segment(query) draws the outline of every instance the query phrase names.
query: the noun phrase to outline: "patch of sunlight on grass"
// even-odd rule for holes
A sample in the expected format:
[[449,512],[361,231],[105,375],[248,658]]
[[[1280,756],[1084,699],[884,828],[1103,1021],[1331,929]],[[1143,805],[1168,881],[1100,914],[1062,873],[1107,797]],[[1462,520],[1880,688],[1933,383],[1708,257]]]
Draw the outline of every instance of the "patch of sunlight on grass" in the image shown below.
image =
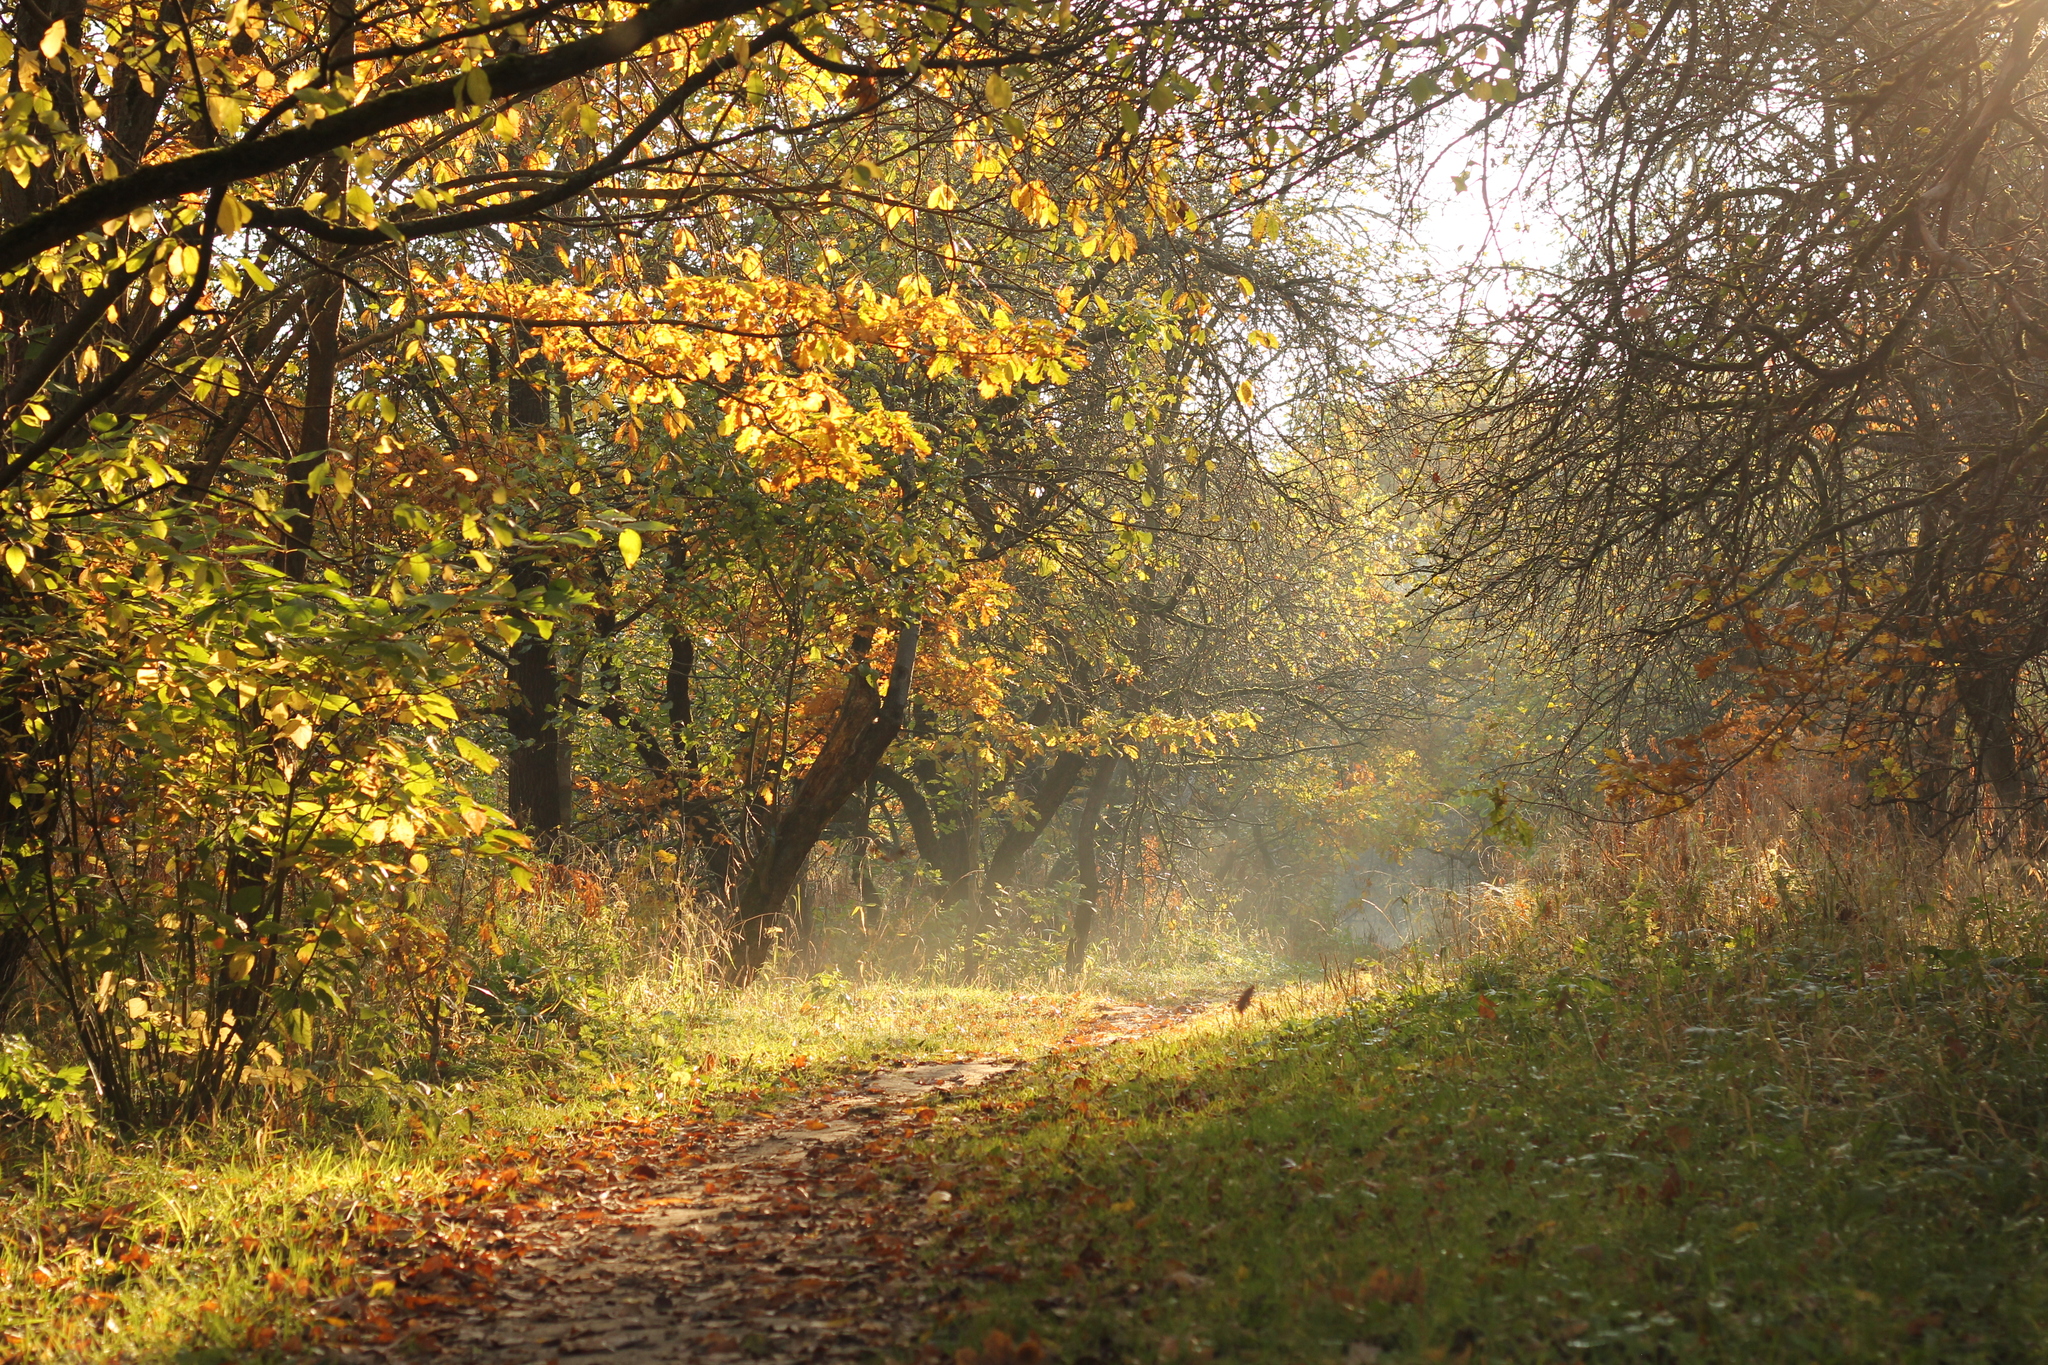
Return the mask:
[[585,998],[576,1037],[552,1048],[507,1036],[485,1037],[437,1083],[392,1077],[369,1125],[246,1133],[241,1115],[215,1133],[191,1132],[145,1140],[73,1134],[52,1149],[20,1152],[11,1187],[0,1199],[0,1359],[73,1362],[173,1358],[252,1361],[305,1344],[312,1323],[307,1308],[349,1272],[347,1230],[441,1188],[460,1161],[562,1128],[627,1117],[718,1118],[885,1064],[918,1058],[1042,1052],[1106,1000],[1098,991],[1007,990],[871,980],[858,985],[830,976],[766,981],[744,991],[715,993],[642,982]]

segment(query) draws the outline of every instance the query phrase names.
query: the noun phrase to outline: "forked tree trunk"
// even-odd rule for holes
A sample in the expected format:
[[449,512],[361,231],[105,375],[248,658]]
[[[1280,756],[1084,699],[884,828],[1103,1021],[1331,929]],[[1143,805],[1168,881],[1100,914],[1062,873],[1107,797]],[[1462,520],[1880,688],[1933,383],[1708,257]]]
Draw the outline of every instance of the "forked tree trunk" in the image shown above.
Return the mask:
[[900,629],[886,697],[878,692],[863,669],[850,678],[819,753],[785,802],[779,803],[752,853],[734,898],[728,978],[741,985],[758,973],[773,951],[784,908],[819,837],[851,796],[873,778],[885,753],[904,725],[920,629],[915,621],[906,621]]

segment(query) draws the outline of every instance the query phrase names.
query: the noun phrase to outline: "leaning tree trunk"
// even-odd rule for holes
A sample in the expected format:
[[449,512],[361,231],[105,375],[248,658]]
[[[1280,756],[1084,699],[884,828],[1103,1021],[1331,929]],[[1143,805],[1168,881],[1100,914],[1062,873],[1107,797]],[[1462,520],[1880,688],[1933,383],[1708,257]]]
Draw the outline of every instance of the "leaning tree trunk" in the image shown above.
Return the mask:
[[1066,752],[1057,758],[1043,776],[1026,794],[1025,808],[1029,812],[1024,823],[1009,830],[990,857],[985,879],[993,886],[1007,886],[1015,881],[1022,861],[1065,804],[1086,765],[1086,757],[1076,752]]
[[818,839],[850,797],[872,779],[891,743],[903,729],[920,629],[915,621],[906,621],[900,628],[885,698],[874,686],[864,668],[852,675],[818,754],[786,802],[779,803],[752,854],[735,896],[728,977],[738,985],[750,981],[769,960],[786,904]]

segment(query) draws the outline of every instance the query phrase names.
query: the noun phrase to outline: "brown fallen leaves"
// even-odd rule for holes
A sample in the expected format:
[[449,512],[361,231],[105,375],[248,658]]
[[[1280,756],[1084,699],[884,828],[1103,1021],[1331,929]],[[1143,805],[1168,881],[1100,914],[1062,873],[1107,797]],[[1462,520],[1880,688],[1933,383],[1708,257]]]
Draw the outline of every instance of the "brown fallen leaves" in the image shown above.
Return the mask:
[[923,1320],[928,1278],[916,1259],[945,1209],[923,1163],[904,1143],[938,1116],[932,1099],[1004,1073],[1012,1064],[986,1061],[898,1069],[740,1121],[630,1120],[585,1129],[558,1150],[513,1150],[466,1173],[438,1198],[406,1211],[374,1214],[357,1226],[354,1283],[316,1311],[324,1356],[366,1363],[420,1358],[544,1362],[601,1354],[611,1361],[814,1361],[852,1359],[912,1343]]
[[[945,1098],[1016,1069],[1015,1059],[984,1058],[895,1068],[728,1122],[684,1116],[615,1120],[473,1162],[440,1195],[399,1210],[368,1211],[350,1229],[351,1281],[315,1310],[305,1341],[327,1359],[373,1365],[429,1357],[519,1365],[601,1356],[616,1365],[673,1361],[794,1362],[853,1360],[891,1351],[944,1360],[917,1342],[935,1315],[964,1306],[938,1283],[964,1267],[937,1265],[934,1244],[957,1205],[910,1140],[937,1121]],[[1129,1006],[1105,1011],[1066,1040],[1064,1048],[1103,1046],[1182,1023],[1205,1006]],[[997,1333],[953,1358],[954,1365],[1035,1365],[1046,1354],[1041,1342]],[[1016,1272],[979,1265],[967,1277]]]

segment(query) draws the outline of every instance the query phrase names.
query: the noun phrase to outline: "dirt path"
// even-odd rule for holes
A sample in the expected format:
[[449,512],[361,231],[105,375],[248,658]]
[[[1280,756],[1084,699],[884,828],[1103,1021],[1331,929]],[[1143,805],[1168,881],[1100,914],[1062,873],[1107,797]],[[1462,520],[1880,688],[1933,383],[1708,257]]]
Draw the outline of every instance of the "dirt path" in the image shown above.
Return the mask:
[[[357,1289],[323,1307],[327,1359],[357,1362],[440,1359],[530,1365],[552,1362],[831,1362],[906,1349],[919,1337],[938,1291],[914,1252],[931,1241],[951,1192],[936,1186],[908,1146],[954,1097],[1026,1066],[1020,1057],[979,1057],[884,1070],[726,1124],[616,1123],[583,1132],[570,1155],[517,1152],[411,1218],[379,1214],[366,1225]],[[1128,1006],[1105,1009],[1070,1035],[1060,1049],[1105,1046],[1184,1023],[1214,1003]]]

